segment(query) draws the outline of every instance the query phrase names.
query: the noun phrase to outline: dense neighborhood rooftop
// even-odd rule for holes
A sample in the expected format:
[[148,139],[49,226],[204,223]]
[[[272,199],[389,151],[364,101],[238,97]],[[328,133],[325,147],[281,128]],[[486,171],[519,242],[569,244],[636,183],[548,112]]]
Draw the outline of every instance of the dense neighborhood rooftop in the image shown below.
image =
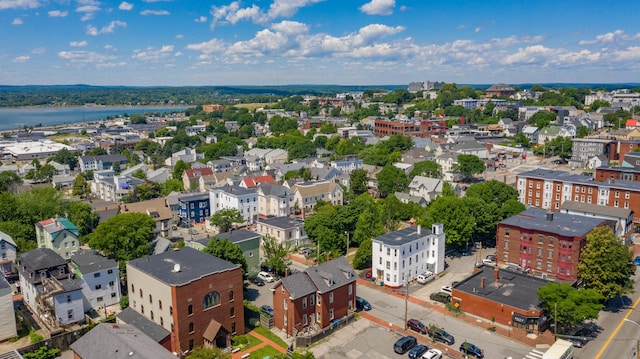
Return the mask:
[[569,237],[580,237],[584,236],[593,230],[593,229],[606,223],[604,219],[553,212],[548,212],[542,209],[531,207],[520,213],[504,220],[499,223],[502,225],[512,226],[539,232],[546,232]]

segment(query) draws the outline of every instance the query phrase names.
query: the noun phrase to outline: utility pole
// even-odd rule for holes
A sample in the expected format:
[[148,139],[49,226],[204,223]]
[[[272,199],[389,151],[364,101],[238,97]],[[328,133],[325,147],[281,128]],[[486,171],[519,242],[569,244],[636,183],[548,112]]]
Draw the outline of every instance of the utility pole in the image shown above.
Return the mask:
[[345,231],[345,233],[347,237],[347,241],[346,252],[345,257],[349,256],[348,255],[349,249],[349,240],[350,235],[349,231]]
[[405,281],[405,304],[404,323],[404,329],[407,330],[408,312],[408,286],[409,282],[408,281],[408,276],[407,279]]
[[555,317],[554,322],[554,336],[558,335],[557,334],[557,302],[555,303],[554,304]]

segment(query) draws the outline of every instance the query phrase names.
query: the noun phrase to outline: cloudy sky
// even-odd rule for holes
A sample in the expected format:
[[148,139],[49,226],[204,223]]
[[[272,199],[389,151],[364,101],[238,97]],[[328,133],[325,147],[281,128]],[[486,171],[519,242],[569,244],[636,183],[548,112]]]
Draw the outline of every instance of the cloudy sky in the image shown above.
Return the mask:
[[463,83],[624,82],[640,82],[640,7],[637,0],[596,1],[586,0],[538,1],[446,0],[154,0],[102,1],[98,0],[0,0],[0,85],[54,84],[127,85],[133,86],[337,84],[344,85],[394,85],[427,80]]

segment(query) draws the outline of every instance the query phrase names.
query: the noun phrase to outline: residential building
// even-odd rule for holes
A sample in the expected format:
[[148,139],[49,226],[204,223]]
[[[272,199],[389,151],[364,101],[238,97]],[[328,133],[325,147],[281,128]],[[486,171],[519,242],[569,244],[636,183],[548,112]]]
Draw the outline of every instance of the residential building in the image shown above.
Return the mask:
[[288,216],[294,214],[294,192],[286,186],[274,184],[263,184],[257,187],[258,203],[258,215],[263,218],[270,217]]
[[308,237],[304,229],[304,220],[299,218],[281,217],[271,217],[269,218],[261,218],[256,225],[256,231],[264,236],[267,235],[276,239],[279,244],[284,244],[289,243],[292,247],[296,247],[306,243],[308,243]]
[[23,300],[33,314],[39,318],[39,322],[46,324],[49,330],[56,330],[61,327],[84,321],[83,298],[81,287],[77,278],[73,278],[70,274],[66,260],[49,248],[38,248],[20,255],[18,261],[18,269],[20,281],[20,288],[23,296]]
[[39,222],[35,224],[37,244],[39,248],[49,248],[64,258],[68,259],[80,247],[79,234],[78,228],[66,218],[53,218]]
[[182,150],[178,151],[174,153],[170,157],[165,160],[165,165],[169,167],[173,168],[180,159],[185,163],[192,163],[200,159],[204,159],[204,153],[197,153],[195,149],[192,149],[187,147]]
[[485,91],[485,95],[487,98],[498,97],[505,97],[507,98],[515,95],[515,91],[514,88],[508,85],[504,84],[495,84],[486,89]]
[[232,165],[231,161],[222,159],[218,159],[220,160],[216,160],[208,161],[207,164],[208,167],[212,168],[214,173],[228,172],[232,171]]
[[343,256],[282,278],[274,284],[272,289],[273,294],[274,326],[284,331],[287,335],[295,336],[301,333],[318,331],[329,326],[337,319],[345,317],[355,310],[356,282],[356,274]]
[[129,176],[117,176],[113,170],[97,170],[93,172],[94,178],[90,184],[92,193],[96,194],[101,199],[107,201],[120,202],[133,191],[134,188],[144,182],[143,180]]
[[[261,262],[260,255],[260,250],[262,235],[253,231],[242,229],[219,233],[215,237],[221,240],[228,240],[232,243],[237,245],[241,249],[247,265],[247,273],[255,273],[259,271]],[[201,250],[205,249],[212,238],[207,238],[191,241],[187,241],[186,245],[197,250]]]
[[290,188],[294,194],[294,208],[300,209],[306,211],[312,210],[316,203],[320,200],[336,205],[343,205],[343,191],[339,184],[329,181],[308,181],[310,182],[297,183]]
[[198,189],[199,187],[199,178],[203,176],[209,176],[214,173],[213,169],[208,167],[203,167],[205,168],[201,168],[189,169],[184,171],[182,180],[185,190]]
[[421,206],[426,207],[428,203],[428,202],[425,198],[418,196],[413,196],[405,193],[399,192],[395,192],[393,195],[401,202],[405,204],[411,203],[415,203]]
[[632,210],[628,209],[597,205],[571,201],[566,201],[561,204],[560,212],[573,215],[577,215],[604,219],[614,223],[614,233],[619,238],[623,238],[633,230],[633,218],[634,214]]
[[197,189],[202,192],[208,192],[209,189],[224,186],[228,184],[233,180],[234,176],[234,172],[221,172],[217,173],[214,173],[210,175],[204,175],[199,177],[198,181],[198,185]]
[[112,170],[115,163],[117,163],[120,168],[126,168],[128,164],[128,160],[125,156],[119,155],[100,155],[96,156],[79,156],[79,160],[78,162],[80,170],[83,173],[90,171]]
[[609,221],[601,218],[588,217],[547,211],[539,208],[531,207],[516,215],[508,218],[498,223],[496,237],[496,258],[498,263],[511,263],[520,268],[544,279],[551,277],[566,281],[575,281],[578,277],[578,264],[581,252],[586,245],[586,236],[597,227],[610,225]]
[[572,141],[571,164],[577,167],[585,167],[589,160],[600,155],[605,155],[608,159],[612,151],[611,152],[611,147],[615,144],[614,140],[595,138],[573,138]]
[[362,165],[364,160],[354,159],[353,160],[349,160],[331,161],[330,166],[331,164],[331,167],[335,168],[345,173],[350,173],[354,170],[359,169]]
[[14,274],[14,263],[17,256],[17,246],[13,238],[0,230],[0,273],[0,277],[12,277]]
[[249,188],[253,188],[258,186],[262,184],[275,184],[275,181],[273,177],[269,175],[262,175],[264,176],[247,177],[243,178],[239,185],[240,187]]
[[74,359],[129,359],[133,358],[140,359],[174,359],[177,357],[172,352],[163,347],[133,325],[123,324],[100,323],[87,333],[71,344],[70,349],[72,350]]
[[534,145],[538,144],[538,138],[539,132],[540,132],[538,127],[527,125],[523,127],[522,132],[524,136],[528,139],[532,145]]
[[223,209],[235,209],[239,211],[247,224],[253,224],[257,220],[258,214],[258,195],[256,189],[248,189],[236,186],[227,185],[219,188],[214,188],[209,190],[211,211],[211,215]]
[[13,289],[4,276],[0,276],[0,342],[17,337],[17,331],[14,308],[13,297]]
[[178,200],[180,224],[184,227],[188,227],[194,224],[204,223],[206,219],[210,217],[210,198],[208,193],[198,193],[190,195],[180,196]]
[[120,213],[141,213],[149,215],[157,224],[150,234],[151,238],[160,235],[165,237],[169,237],[169,233],[173,216],[167,201],[163,198],[158,198],[156,199],[120,205]]
[[193,125],[191,126],[186,126],[185,129],[187,136],[194,136],[198,135],[202,132],[206,131],[206,125]]
[[442,171],[443,179],[449,182],[455,182],[459,181],[462,177],[460,173],[454,170],[457,163],[458,153],[451,152],[447,152],[437,156],[435,162],[441,166]]
[[431,230],[425,230],[419,225],[392,232],[373,238],[372,243],[372,274],[380,284],[394,288],[399,288],[414,280],[418,275],[428,270],[436,274],[441,273],[444,269],[445,235],[442,224],[437,223],[432,226]]
[[116,315],[116,322],[119,324],[125,324],[130,325],[136,328],[166,349],[170,351],[172,347],[172,337],[171,332],[160,325],[155,323],[136,311],[129,306]]
[[83,304],[84,312],[117,304],[120,302],[121,295],[120,288],[120,279],[117,261],[105,257],[93,250],[81,250],[72,255],[69,262],[71,270],[80,281],[83,297]]
[[409,185],[409,193],[411,196],[415,196],[423,198],[429,203],[442,194],[444,182],[442,179],[426,177],[422,176],[415,176],[412,180]]
[[173,337],[171,352],[183,353],[197,346],[214,346],[224,348],[229,346],[231,336],[244,333],[243,278],[241,265],[234,264],[188,247],[130,261],[126,265],[129,292],[130,307],[153,322],[170,331]]

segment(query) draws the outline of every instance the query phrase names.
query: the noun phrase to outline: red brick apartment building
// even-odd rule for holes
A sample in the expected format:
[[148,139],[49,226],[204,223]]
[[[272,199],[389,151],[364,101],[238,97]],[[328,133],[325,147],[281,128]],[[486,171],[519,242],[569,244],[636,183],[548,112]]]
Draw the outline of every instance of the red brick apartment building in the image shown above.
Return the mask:
[[448,129],[445,123],[440,121],[421,120],[417,121],[399,121],[377,118],[374,122],[374,135],[378,137],[397,135],[405,135],[414,137],[427,138],[431,137],[433,135],[438,135],[445,134]]
[[130,261],[126,265],[129,292],[129,303],[131,308],[148,319],[171,332],[172,342],[171,351],[179,353],[185,353],[198,346],[219,347],[229,347],[231,335],[244,334],[243,279],[241,266],[229,262],[188,247]]
[[356,282],[356,274],[343,256],[335,259],[309,268],[303,272],[298,272],[279,280],[273,287],[274,325],[291,336],[295,336],[308,330],[315,331],[329,326],[333,321],[347,316],[351,310],[355,310]]
[[498,223],[496,237],[496,259],[499,264],[514,264],[536,276],[543,278],[555,278],[566,281],[575,281],[578,277],[578,265],[580,254],[586,243],[586,236],[597,227],[608,225],[609,221],[605,219],[546,211],[539,208],[532,207],[516,215],[508,218]]
[[633,211],[634,232],[640,232],[640,181],[630,180],[620,180],[604,177],[609,174],[607,169],[598,169],[593,177],[574,174],[563,171],[543,169],[536,169],[516,175],[516,186],[519,196],[519,201],[524,204],[554,211],[559,211],[562,204],[566,201],[628,209]]

